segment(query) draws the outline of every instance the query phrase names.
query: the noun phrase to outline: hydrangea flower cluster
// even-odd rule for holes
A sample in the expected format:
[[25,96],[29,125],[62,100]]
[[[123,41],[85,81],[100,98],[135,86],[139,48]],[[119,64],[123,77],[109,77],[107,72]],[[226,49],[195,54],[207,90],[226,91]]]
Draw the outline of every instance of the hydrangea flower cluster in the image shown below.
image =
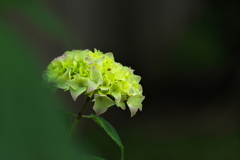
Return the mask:
[[65,90],[65,91],[69,90],[74,101],[78,98],[79,95],[84,94],[90,97],[94,96],[93,100],[94,104],[93,108],[97,115],[104,113],[110,107],[114,105],[121,107],[124,111],[126,108],[126,103],[129,108],[132,116],[134,116],[138,110],[142,111],[142,102],[144,98],[142,94],[142,87],[139,83],[142,77],[134,74],[132,69],[114,61],[113,53],[106,53],[104,54],[98,50],[95,49],[94,52],[87,50],[79,50],[67,51],[61,56],[54,59],[48,66],[45,72],[43,77],[46,82],[52,84],[55,88],[59,88]]

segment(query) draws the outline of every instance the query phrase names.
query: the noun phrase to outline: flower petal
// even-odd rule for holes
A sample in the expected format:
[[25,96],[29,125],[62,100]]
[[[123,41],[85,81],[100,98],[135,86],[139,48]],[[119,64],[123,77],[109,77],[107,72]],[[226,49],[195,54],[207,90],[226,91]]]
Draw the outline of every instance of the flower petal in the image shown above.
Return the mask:
[[96,115],[99,115],[105,112],[106,112],[107,109],[115,104],[115,102],[113,100],[106,96],[100,95],[95,94],[95,100],[94,98],[95,103],[94,104],[93,109],[96,113]]
[[80,75],[76,75],[75,78],[68,81],[65,83],[68,85],[75,90],[76,90],[80,87],[87,87],[88,85],[88,79],[85,77],[80,77]]
[[131,113],[131,117],[133,117],[136,113],[138,109],[138,108],[130,104],[128,105]]
[[75,50],[71,52],[74,52],[74,59],[79,62],[83,61],[85,59],[86,55],[86,53],[90,50],[85,49],[87,50]]
[[113,83],[110,89],[110,92],[112,96],[117,100],[115,101],[120,101],[121,97],[121,89],[119,85],[121,84],[114,83],[114,85]]
[[85,90],[86,92],[87,87],[80,87],[76,90],[75,90],[72,88],[70,88],[70,92],[72,97],[75,102],[79,95],[81,95]]
[[64,54],[52,60],[52,62],[62,60],[66,58],[67,56],[67,54]]
[[124,111],[126,108],[125,102],[127,99],[127,95],[126,94],[122,94],[121,97],[120,101],[116,101],[115,99],[116,105],[116,106],[121,107]]
[[94,90],[96,90],[99,85],[99,84],[96,83],[88,79],[88,86],[87,93],[92,92]]
[[66,90],[70,89],[69,88],[69,87],[66,83],[67,80],[70,80],[71,72],[71,68],[68,68],[63,75],[59,76],[58,76],[54,82],[55,87]]
[[135,80],[135,83],[139,83],[141,79],[141,76],[135,75],[133,75],[133,79]]
[[111,60],[114,60],[114,57],[112,53],[111,52],[107,52],[106,54],[105,52],[105,56],[109,57]]
[[140,95],[133,95],[135,96],[130,96],[128,99],[127,103],[130,104],[131,104],[138,107],[139,106],[141,106],[141,104],[144,98],[144,96]]
[[144,96],[140,95],[133,95],[135,96],[130,96],[128,99],[127,103],[129,107],[131,113],[131,117],[135,115],[138,109],[141,110],[142,110],[142,102],[144,98]]
[[95,67],[95,66],[91,68],[90,75],[90,79],[96,83],[99,83],[97,82],[102,81],[102,76],[100,71]]

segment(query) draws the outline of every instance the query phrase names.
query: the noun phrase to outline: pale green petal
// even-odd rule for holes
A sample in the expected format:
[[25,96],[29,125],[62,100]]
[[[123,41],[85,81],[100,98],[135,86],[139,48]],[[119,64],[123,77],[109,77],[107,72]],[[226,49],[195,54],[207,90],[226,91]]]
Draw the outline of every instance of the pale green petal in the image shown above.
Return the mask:
[[98,89],[97,94],[104,95],[109,95],[109,90],[99,90]]
[[86,91],[87,87],[80,87],[76,90],[75,90],[71,88],[70,87],[70,92],[72,97],[75,102],[78,97],[80,95],[84,92]]
[[110,89],[110,94],[117,100],[115,101],[120,101],[121,97],[121,89],[119,85],[120,84],[115,83],[113,84],[112,85]]
[[104,91],[107,90],[109,90],[110,87],[108,86],[100,86],[99,88]]
[[144,98],[144,96],[140,95],[133,95],[135,96],[130,96],[128,99],[127,103],[129,107],[131,113],[131,117],[135,115],[138,109],[141,110],[142,110],[142,102]]
[[116,102],[116,106],[121,107],[124,111],[126,108],[126,104],[124,102],[120,101],[114,101]]
[[53,70],[55,71],[51,70],[49,71],[47,71],[44,75],[43,73],[43,78],[47,83],[51,83],[55,81],[57,78],[59,74],[59,71]]
[[75,79],[72,79],[66,82],[67,86],[68,85],[75,90],[76,90],[80,87],[87,87],[88,85],[88,79],[84,77],[80,77],[80,75],[77,75],[73,78]]
[[133,85],[132,83],[132,88],[133,92],[132,95],[141,95],[142,93],[142,86],[140,84],[136,83],[134,83]]
[[[102,57],[98,59],[95,61],[95,64],[101,67],[102,67],[103,62],[105,58],[106,57]],[[100,70],[101,70],[101,69],[100,68]]]
[[128,105],[131,113],[131,117],[133,117],[136,113],[138,110],[139,109],[131,104]]
[[99,85],[99,84],[96,83],[90,80],[88,80],[88,88],[87,86],[88,90],[87,88],[87,93],[91,92],[97,89]]
[[110,82],[114,82],[115,80],[115,75],[110,71],[106,73],[105,72],[105,76],[109,81]]
[[125,92],[128,93],[130,92],[131,85],[125,81],[121,81],[122,87],[121,89]]
[[56,87],[61,89],[68,90],[69,88],[69,87],[66,83],[66,81],[70,79],[71,77],[71,68],[68,68],[67,70],[63,75],[58,77],[55,81],[56,82],[54,82]]
[[89,79],[85,77],[76,76],[78,77],[80,77],[76,79],[77,83],[80,83],[78,84],[82,87],[87,87],[88,85],[88,81]]
[[74,50],[72,51],[68,51],[64,52],[64,56],[65,54],[67,58],[68,57],[71,56]]
[[141,76],[135,75],[133,75],[133,76],[135,83],[139,83],[141,79]]
[[104,78],[102,83],[101,84],[99,88],[102,90],[108,90],[110,87],[109,86],[111,82],[110,81],[108,78]]
[[126,94],[122,94],[121,97],[120,101],[116,100],[115,100],[117,108],[118,107],[121,107],[124,111],[126,108],[126,106],[125,102],[127,99],[127,95]]
[[95,47],[94,50],[95,53],[99,52],[99,49],[98,51]]
[[87,67],[83,66],[80,66],[79,69],[80,74],[79,72],[80,76],[85,77],[89,77],[89,73],[88,72]]
[[128,99],[127,104],[132,104],[132,105],[137,107],[141,106],[141,104],[144,98],[144,96],[140,95],[133,95],[135,96],[130,96]]
[[67,68],[66,72],[60,77],[59,78],[66,81],[71,79],[71,68]]
[[66,84],[70,86],[72,89],[77,90],[79,87],[79,83],[76,83],[76,79],[73,79],[66,82]]
[[128,88],[124,90],[127,94],[128,92],[128,95],[134,95],[134,93],[135,93],[133,88],[132,85],[133,84],[128,84]]
[[63,81],[59,81],[61,80],[57,81],[56,79],[55,83],[55,87],[65,90],[65,91],[69,89],[69,86]]
[[85,60],[84,58],[85,62],[89,65],[92,64],[95,60],[95,58],[89,55],[89,51],[85,58]]
[[74,53],[74,59],[79,62],[83,61],[85,59],[86,55],[86,53],[90,50],[76,50],[74,51],[75,55]]
[[95,68],[97,67],[92,67],[91,69],[90,76],[90,80],[88,80],[88,88],[87,92],[90,92],[97,89],[100,84],[101,84],[103,80],[102,81],[102,76],[100,71]]
[[96,115],[99,115],[105,112],[106,112],[107,109],[115,104],[115,102],[111,99],[108,97],[107,96],[95,95],[94,101],[95,101],[93,108],[93,109],[96,113]]
[[66,58],[64,61],[61,61],[62,65],[64,69],[68,68],[72,68],[73,66],[73,62],[74,62],[71,57]]
[[67,56],[67,54],[63,54],[63,55],[58,57],[54,59],[53,58],[53,63],[55,61],[64,60]]
[[90,75],[90,79],[96,83],[99,83],[97,82],[102,81],[102,76],[100,71],[95,67],[95,66],[91,68]]
[[127,99],[127,95],[126,94],[122,94],[121,97],[120,101],[116,101],[115,99],[116,105],[116,106],[121,107],[124,111],[126,109],[126,105],[125,102]]
[[114,60],[114,57],[112,53],[111,52],[107,52],[106,54],[105,52],[105,56],[109,57],[111,60]]

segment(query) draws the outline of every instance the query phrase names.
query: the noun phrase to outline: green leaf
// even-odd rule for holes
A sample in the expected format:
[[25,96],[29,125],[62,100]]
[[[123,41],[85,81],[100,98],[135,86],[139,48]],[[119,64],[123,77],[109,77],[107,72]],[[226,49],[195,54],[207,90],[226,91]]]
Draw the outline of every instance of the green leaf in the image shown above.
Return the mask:
[[112,125],[103,118],[101,117],[96,116],[92,114],[88,116],[82,116],[85,118],[90,118],[92,119],[103,128],[108,135],[113,139],[120,148],[121,150],[121,156],[122,154],[121,160],[125,159],[124,158],[124,147],[118,134]]
[[83,157],[82,155],[80,159],[83,160],[105,160],[105,159],[98,157],[90,155],[83,155]]

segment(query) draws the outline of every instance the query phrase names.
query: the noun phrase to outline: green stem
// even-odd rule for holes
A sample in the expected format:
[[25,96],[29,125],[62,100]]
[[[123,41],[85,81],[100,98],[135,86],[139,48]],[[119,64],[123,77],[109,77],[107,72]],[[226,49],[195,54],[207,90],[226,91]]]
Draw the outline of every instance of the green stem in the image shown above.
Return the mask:
[[124,149],[125,148],[121,147],[121,160],[124,160]]
[[78,114],[78,115],[77,119],[81,119],[82,117],[82,115],[84,111],[85,110],[87,105],[90,100],[90,97],[87,96],[81,109]]
[[82,117],[82,115],[84,111],[85,110],[87,105],[90,100],[90,97],[87,96],[80,111],[78,112],[77,117],[76,117],[71,129],[70,136],[70,140],[72,138],[74,133],[76,129],[76,125],[77,126],[79,122]]

